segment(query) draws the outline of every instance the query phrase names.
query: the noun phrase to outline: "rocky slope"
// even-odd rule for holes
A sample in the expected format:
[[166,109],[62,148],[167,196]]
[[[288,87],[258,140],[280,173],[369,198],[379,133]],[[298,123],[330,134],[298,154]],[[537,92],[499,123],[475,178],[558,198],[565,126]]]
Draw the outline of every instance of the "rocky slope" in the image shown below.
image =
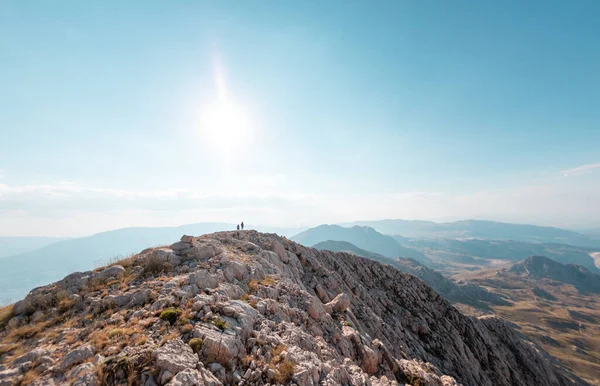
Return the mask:
[[414,385],[565,385],[575,384],[545,354],[521,339],[500,320],[494,317],[473,318],[465,316],[416,277],[352,254],[336,253],[307,248],[283,238],[251,231],[218,233],[199,237],[184,236],[181,241],[168,247],[149,249],[109,267],[90,272],[74,273],[59,282],[33,290],[24,300],[2,310],[0,344],[0,385],[218,385],[222,384],[375,385],[409,384]]
[[463,303],[477,308],[483,310],[489,310],[489,304],[502,305],[508,305],[509,303],[501,297],[488,291],[482,287],[464,281],[457,283],[447,278],[440,273],[423,265],[419,262],[413,259],[398,258],[394,259],[379,255],[359,248],[348,242],[336,241],[328,241],[316,244],[313,247],[320,250],[329,250],[335,252],[346,252],[371,259],[379,262],[383,264],[388,264],[402,271],[413,275],[421,279],[430,287],[450,301],[456,303]]

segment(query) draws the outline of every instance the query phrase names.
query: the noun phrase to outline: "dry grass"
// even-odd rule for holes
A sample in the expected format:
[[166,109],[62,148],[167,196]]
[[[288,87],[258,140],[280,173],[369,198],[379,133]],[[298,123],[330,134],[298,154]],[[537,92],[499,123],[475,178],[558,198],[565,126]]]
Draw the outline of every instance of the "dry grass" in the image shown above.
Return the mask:
[[278,344],[273,350],[272,353],[272,357],[274,358],[279,356],[282,352],[287,350],[288,347],[282,344]]
[[3,329],[7,324],[10,319],[14,316],[13,309],[13,305],[11,305],[0,308],[0,329]]
[[193,325],[192,325],[188,323],[188,324],[183,325],[181,329],[182,334],[187,334],[193,331]]
[[111,267],[117,265],[123,266],[126,269],[133,267],[135,254],[132,254],[124,258],[121,256],[116,256],[106,262],[106,266],[102,268],[108,267]]
[[90,343],[99,351],[103,350],[107,345],[109,341],[108,331],[104,330],[98,330],[100,331],[95,331],[91,334],[90,335]]
[[173,267],[171,264],[162,260],[158,256],[151,255],[146,259],[144,267],[142,273],[147,276],[155,276],[158,274],[169,272]]
[[256,292],[258,289],[259,282],[256,280],[251,280],[248,284],[249,290],[252,292]]
[[270,286],[275,284],[275,279],[271,276],[267,275],[263,280],[259,281],[255,280],[251,280],[248,284],[248,285],[250,292],[256,292],[258,289],[260,285],[265,286]]
[[25,339],[29,339],[34,337],[43,331],[49,326],[50,322],[43,322],[36,324],[29,324],[18,327],[11,330],[9,332],[7,335],[7,338],[13,341],[19,341]]
[[179,337],[179,333],[178,330],[174,329],[167,334],[162,337],[160,344],[161,346],[165,344],[165,343],[178,337]]
[[268,286],[276,284],[275,283],[275,279],[271,276],[267,275],[260,283],[264,286]]
[[16,385],[20,386],[24,386],[29,385],[35,381],[39,378],[39,373],[34,369],[30,369],[24,374],[22,380]]
[[8,344],[0,345],[0,357],[1,357],[5,354],[13,354],[14,356],[14,352],[18,349],[22,347],[22,345],[17,343],[6,343]]
[[291,381],[293,375],[295,371],[295,364],[288,359],[286,359],[281,362],[277,368],[274,380],[280,384],[286,384]]

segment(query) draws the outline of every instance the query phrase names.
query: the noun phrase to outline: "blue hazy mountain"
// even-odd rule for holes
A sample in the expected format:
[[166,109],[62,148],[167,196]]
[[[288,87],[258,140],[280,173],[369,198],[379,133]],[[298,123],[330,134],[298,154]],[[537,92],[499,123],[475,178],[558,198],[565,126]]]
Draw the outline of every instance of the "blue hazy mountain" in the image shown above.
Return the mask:
[[404,247],[396,240],[390,236],[381,234],[372,228],[364,226],[343,227],[336,225],[321,225],[299,233],[291,239],[306,246],[312,246],[321,242],[330,240],[337,241],[346,241],[362,249],[376,253],[387,257],[394,258],[400,257],[407,258],[412,258],[421,262],[427,262],[428,258],[422,253],[413,249]]
[[361,221],[339,224],[343,226],[368,226],[384,234],[393,235],[400,235],[406,237],[423,239],[436,238],[465,238],[504,239],[542,243],[560,243],[581,246],[600,246],[600,240],[588,236],[577,232],[558,228],[523,224],[515,224],[481,220],[467,220],[452,222],[438,223],[430,221],[418,221],[395,219],[372,221]]
[[68,239],[66,238],[44,237],[22,237],[0,236],[0,258],[15,255],[32,251],[53,243]]
[[408,241],[402,237],[398,239],[406,246],[422,252],[434,261],[443,264],[481,262],[481,268],[491,268],[486,260],[507,260],[518,261],[533,255],[543,255],[563,264],[575,264],[583,266],[592,272],[600,272],[596,266],[595,262],[590,253],[599,251],[596,248],[583,247],[554,243],[536,243],[508,240],[464,239],[412,239]]

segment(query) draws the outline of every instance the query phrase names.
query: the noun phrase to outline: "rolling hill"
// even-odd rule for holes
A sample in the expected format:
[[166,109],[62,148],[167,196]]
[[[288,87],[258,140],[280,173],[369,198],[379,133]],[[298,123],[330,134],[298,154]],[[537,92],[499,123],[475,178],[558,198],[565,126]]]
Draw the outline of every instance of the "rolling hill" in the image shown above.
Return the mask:
[[369,226],[382,233],[392,235],[401,235],[405,237],[425,239],[438,238],[471,238],[494,239],[503,239],[541,243],[558,243],[590,247],[600,247],[600,241],[577,232],[551,227],[547,227],[523,224],[515,224],[481,220],[466,220],[453,222],[439,223],[428,221],[416,221],[395,219],[372,221],[361,221],[339,224],[343,226]]
[[369,227],[357,226],[347,228],[336,225],[321,225],[317,227],[309,229],[292,237],[292,240],[307,246],[312,246],[321,242],[332,240],[337,241],[345,241],[365,250],[373,252],[387,257],[394,258],[400,257],[407,258],[412,258],[425,263],[429,260],[423,253],[403,246],[390,236],[384,235]]
[[47,245],[67,239],[68,238],[42,237],[22,237],[0,236],[0,258],[11,256],[28,252],[41,248]]
[[572,265],[564,265],[543,256],[532,256],[507,268],[482,270],[471,272],[463,272],[452,277],[456,280],[463,281],[482,286],[510,301],[508,305],[490,305],[494,313],[513,323],[515,328],[564,363],[581,377],[596,385],[600,383],[600,295],[598,291],[600,284],[600,276],[589,272],[583,267]]

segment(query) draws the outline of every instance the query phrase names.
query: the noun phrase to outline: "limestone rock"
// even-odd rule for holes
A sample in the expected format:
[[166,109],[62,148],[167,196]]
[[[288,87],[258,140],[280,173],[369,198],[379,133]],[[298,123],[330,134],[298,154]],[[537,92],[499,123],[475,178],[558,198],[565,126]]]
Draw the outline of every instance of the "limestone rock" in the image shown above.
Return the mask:
[[163,346],[155,350],[153,354],[157,368],[163,371],[168,371],[172,374],[176,374],[186,369],[195,369],[198,362],[198,358],[189,346],[180,339],[178,338],[168,342]]
[[77,364],[81,363],[90,358],[95,354],[95,350],[90,344],[86,344],[71,352],[65,356],[58,366],[58,371],[63,371]]

